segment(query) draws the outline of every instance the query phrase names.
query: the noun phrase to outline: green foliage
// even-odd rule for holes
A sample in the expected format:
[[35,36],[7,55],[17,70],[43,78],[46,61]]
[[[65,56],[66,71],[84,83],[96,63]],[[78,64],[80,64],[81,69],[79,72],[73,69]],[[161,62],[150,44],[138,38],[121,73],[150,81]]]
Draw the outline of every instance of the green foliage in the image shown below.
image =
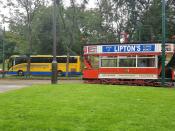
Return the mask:
[[[162,36],[162,5],[160,0],[153,0],[148,8],[144,11],[142,16],[141,17],[140,22],[137,26],[137,33],[139,33],[141,34],[137,34],[137,39],[138,41],[139,37],[138,35],[140,35],[140,40],[143,41],[161,41],[162,39],[161,34]],[[171,37],[175,34],[174,27],[175,27],[175,23],[172,18],[172,13],[174,9],[174,7],[170,5],[169,4],[170,1],[168,1],[166,5],[166,41],[171,41]]]
[[5,48],[6,56],[9,56],[15,54],[25,54],[27,47],[26,49],[27,43],[27,42],[24,37],[15,33],[11,32],[6,32],[5,39]]
[[104,26],[102,26],[102,22],[103,20],[100,15],[100,14],[101,13],[96,10],[88,10],[90,11],[82,12],[80,18],[81,16],[80,22],[81,22],[80,26],[81,24],[82,39],[86,44],[86,42],[89,43],[95,43],[106,42],[108,38],[110,42],[111,41],[112,41],[110,37],[112,37],[115,35],[111,33],[113,32],[108,32],[106,31]]
[[[33,35],[33,43],[35,51],[33,52],[37,52],[39,54],[52,54],[53,35],[52,30],[52,8],[50,7],[42,7],[38,12],[34,18],[33,23],[32,33]],[[57,49],[58,55],[64,55],[67,49],[67,46],[69,46],[72,33],[71,30],[71,21],[69,17],[67,17],[67,11],[66,13],[64,9],[62,13],[66,16],[64,22],[64,24],[61,17],[59,14],[60,9],[58,9],[63,7],[59,7],[57,10],[57,30],[58,28],[57,34],[58,38],[57,36],[58,41],[57,44]],[[72,43],[75,45],[71,45],[73,49],[76,53],[80,53],[79,42],[79,32],[76,28],[77,31],[74,30],[74,35],[75,43]]]
[[[74,0],[71,0],[71,4],[69,7],[65,7],[62,0],[57,1],[57,52],[58,55],[64,55],[69,52],[73,55],[78,55],[82,54],[82,46],[87,43],[95,43],[116,42],[120,42],[120,36],[121,32],[127,32],[129,35],[129,42],[142,41],[161,41],[161,34],[162,30],[161,21],[161,0],[112,0],[108,1],[104,0],[99,0],[96,4],[97,8],[91,9],[86,8],[88,1],[84,0],[80,5],[76,4]],[[27,15],[19,9],[15,11],[15,18],[14,16],[9,20],[10,24],[10,28],[9,32],[13,35],[8,38],[11,44],[16,46],[14,47],[12,46],[9,52],[22,54],[26,54],[29,47],[30,40],[32,41],[32,54],[52,54],[53,35],[52,32],[52,5],[47,5],[44,0],[34,3],[38,1],[32,0],[33,5],[30,13],[29,11]],[[175,7],[172,0],[168,0],[166,6],[166,35],[167,41],[171,39],[171,36],[175,34],[175,24],[174,15]],[[9,8],[15,7],[15,2],[9,1],[11,3]],[[22,6],[24,1],[17,0]],[[30,6],[25,2],[24,7]],[[30,39],[30,33],[33,37]],[[30,20],[27,16],[31,16]],[[29,30],[29,24],[31,28]]]
[[[58,54],[61,55],[65,54],[66,51],[67,53],[67,48],[71,49],[71,54],[81,54],[82,52],[82,45],[88,42],[89,43],[93,43],[102,42],[105,40],[103,28],[101,26],[101,19],[99,13],[95,11],[81,11],[81,8],[77,7],[73,8],[71,7],[66,9],[65,10],[63,6],[59,6],[57,9],[57,30],[58,28],[57,34],[58,38],[57,49]],[[32,24],[33,26],[32,31],[33,37],[34,52],[36,52],[40,54],[51,54],[52,52],[52,8],[50,7],[43,7],[38,10],[38,11],[35,16]]]
[[[5,59],[8,59],[11,55],[18,54],[25,54],[27,42],[26,41],[23,37],[15,33],[7,31],[6,33],[5,31],[4,44],[4,49],[5,55]],[[3,51],[2,43],[2,39],[0,42],[0,48],[1,52],[0,57],[0,62],[2,62],[2,49]]]
[[32,131],[39,130],[61,130],[81,131],[87,130],[104,131],[108,130],[113,131],[121,130],[126,131],[174,131],[175,127],[174,121],[175,121],[174,114],[175,116],[175,111],[169,109],[175,109],[175,103],[174,101],[175,97],[175,89],[156,88],[138,87],[134,87],[110,85],[105,85],[73,84],[61,84],[57,85],[36,85],[29,88],[19,90],[0,94],[0,130],[7,131],[11,130],[15,131],[20,130],[28,130]]
[[52,9],[51,8],[47,8],[43,7],[39,9],[36,14],[32,22],[32,38],[33,52],[39,54],[51,54],[52,50],[52,46],[53,40],[52,35],[53,37],[52,32],[52,11],[51,13]]

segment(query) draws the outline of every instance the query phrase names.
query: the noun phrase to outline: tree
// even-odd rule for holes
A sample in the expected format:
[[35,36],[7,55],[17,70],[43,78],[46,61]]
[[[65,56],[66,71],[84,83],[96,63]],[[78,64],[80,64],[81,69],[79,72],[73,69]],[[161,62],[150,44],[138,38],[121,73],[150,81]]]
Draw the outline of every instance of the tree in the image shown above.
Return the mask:
[[[32,31],[32,21],[36,11],[37,11],[40,6],[45,5],[46,0],[12,0],[14,1],[10,0],[9,0],[7,4],[11,6],[13,9],[14,7],[14,9],[13,13],[20,16],[23,24],[27,27],[27,32],[25,32],[27,35],[28,43],[27,56],[28,54],[27,64],[28,62],[27,67],[27,75],[30,76],[30,56],[32,52],[32,33],[31,35]],[[20,5],[20,7],[17,6]]]
[[[91,9],[86,9],[87,0],[82,1],[80,5],[76,3],[76,0],[71,0],[71,4],[69,7],[65,7],[62,0],[58,0],[57,3],[59,5],[57,8],[57,28],[58,40],[57,55],[65,55],[65,52],[69,52],[71,55],[82,54],[82,46],[87,43],[119,42],[121,32],[127,32],[129,35],[129,42],[142,41],[158,40],[162,37],[158,34],[161,34],[161,5],[160,0],[133,0],[132,2],[129,0],[97,0],[97,8]],[[52,50],[52,5],[49,5],[46,3],[43,4],[44,0],[40,0],[41,1],[35,5],[39,5],[34,9],[33,4],[29,4],[33,9],[26,8],[31,10],[28,17],[26,11],[22,11],[21,9],[25,10],[24,6],[14,7],[17,5],[9,5],[15,8],[11,11],[14,11],[10,21],[10,32],[24,39],[28,37],[29,27],[31,32],[32,53],[37,54],[51,54]],[[169,38],[175,33],[174,26],[175,25],[174,18],[175,5],[171,4],[175,1],[169,0],[167,2],[167,29],[167,38]],[[24,46],[22,47],[27,50],[26,41]],[[30,1],[34,2],[40,1],[38,0],[30,0]],[[31,24],[28,27],[28,22]],[[27,20],[30,18],[30,22]],[[16,0],[17,1],[22,1],[22,0]],[[23,0],[23,2],[28,0],[24,0]]]
[[[152,40],[153,41],[161,41],[162,39],[162,24],[161,26],[162,20],[162,16],[161,7],[162,9],[161,1],[159,0],[156,0],[152,1],[150,6],[143,14],[141,21],[142,25],[141,40],[144,41]],[[175,34],[174,27],[175,29],[175,22],[173,21],[174,11],[175,8],[174,7],[171,0],[168,0],[166,3],[166,41],[170,41],[172,36]]]

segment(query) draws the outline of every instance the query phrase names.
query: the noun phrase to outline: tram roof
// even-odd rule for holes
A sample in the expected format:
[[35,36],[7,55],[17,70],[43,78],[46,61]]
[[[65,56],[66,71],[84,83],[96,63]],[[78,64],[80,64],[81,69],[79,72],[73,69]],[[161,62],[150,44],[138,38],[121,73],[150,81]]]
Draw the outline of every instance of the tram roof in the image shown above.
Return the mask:
[[[84,46],[97,45],[119,45],[132,44],[161,44],[160,40],[159,42],[157,41],[153,41],[155,42],[132,42],[124,43],[112,42],[108,42],[104,43],[106,42],[100,43],[90,43],[84,44]],[[171,44],[169,43],[174,44],[175,44],[175,42],[173,41],[169,41],[165,43],[169,44],[167,43]]]
[[[93,44],[85,45],[84,48],[84,54],[107,54],[114,53],[112,54],[121,53],[158,53],[162,52],[162,44],[160,43],[149,42],[145,43],[107,43]],[[166,52],[174,52],[175,46],[171,43],[167,42],[166,45],[165,50],[166,48]]]

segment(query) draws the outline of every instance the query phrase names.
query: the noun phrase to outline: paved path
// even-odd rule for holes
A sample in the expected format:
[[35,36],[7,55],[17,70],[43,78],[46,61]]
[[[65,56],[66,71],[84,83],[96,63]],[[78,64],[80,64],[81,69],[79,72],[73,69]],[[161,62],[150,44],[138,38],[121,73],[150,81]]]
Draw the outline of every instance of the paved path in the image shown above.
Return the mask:
[[[12,90],[14,90],[22,88],[28,87],[35,84],[49,84],[52,82],[49,80],[22,80],[6,79],[0,79],[0,93]],[[82,81],[80,80],[60,80],[59,79],[58,84],[61,83],[59,84],[66,83],[82,83]]]
[[0,85],[0,93],[12,90],[14,90],[22,88],[27,87],[27,85]]

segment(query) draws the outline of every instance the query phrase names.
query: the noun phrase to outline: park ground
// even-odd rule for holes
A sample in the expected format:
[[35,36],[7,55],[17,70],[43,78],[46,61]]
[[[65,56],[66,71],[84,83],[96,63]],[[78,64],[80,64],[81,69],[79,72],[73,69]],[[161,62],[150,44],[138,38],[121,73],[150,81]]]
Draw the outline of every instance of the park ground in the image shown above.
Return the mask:
[[[69,131],[143,131],[175,131],[175,88],[164,88],[142,87],[135,87],[111,85],[85,84],[78,81],[61,81],[56,85],[49,85],[50,81],[44,80],[43,82],[26,80],[24,81],[16,81],[16,85],[24,85],[25,82],[28,88],[24,88],[17,90],[7,91],[0,94],[0,130],[5,131]],[[0,82],[5,85],[9,83],[7,79]],[[12,79],[11,82],[15,82]]]

